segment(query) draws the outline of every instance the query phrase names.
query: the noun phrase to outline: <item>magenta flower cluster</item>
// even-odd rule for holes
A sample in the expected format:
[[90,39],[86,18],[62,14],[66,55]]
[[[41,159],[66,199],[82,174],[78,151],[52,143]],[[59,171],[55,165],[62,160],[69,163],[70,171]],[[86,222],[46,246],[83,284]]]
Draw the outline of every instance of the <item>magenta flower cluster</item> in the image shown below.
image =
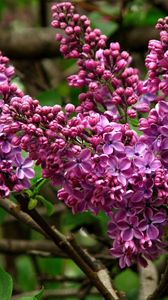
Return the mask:
[[[76,107],[70,103],[63,108],[59,105],[49,106],[41,106],[38,101],[24,95],[11,84],[7,73],[6,61],[0,74],[1,86],[5,92],[8,86],[7,96],[2,92],[0,128],[2,137],[0,141],[2,155],[10,166],[11,173],[14,172],[17,183],[22,184],[33,176],[31,159],[42,167],[42,177],[51,179],[54,185],[58,186],[58,198],[76,213],[90,210],[94,215],[103,210],[109,218],[108,233],[112,241],[111,254],[119,259],[120,267],[130,266],[134,261],[139,261],[142,265],[146,265],[145,258],[154,259],[165,249],[164,230],[167,225],[168,179],[168,103],[166,102],[168,65],[167,66],[168,38],[168,18],[159,20],[157,26],[160,31],[160,41],[149,41],[149,53],[146,59],[146,65],[148,69],[148,78],[144,82],[139,79],[138,70],[130,66],[132,59],[126,51],[121,51],[119,43],[111,43],[108,49],[106,45],[107,37],[101,34],[100,30],[91,28],[89,19],[76,13],[73,5],[68,2],[58,4],[52,6],[53,18],[52,26],[64,30],[64,34],[57,34],[61,52],[65,58],[76,58],[79,69],[78,73],[67,78],[69,85],[79,88],[86,87],[86,92],[79,95],[80,104]],[[140,135],[132,129],[132,119],[140,116],[139,125]],[[29,156],[26,160],[21,159],[21,149],[28,152]],[[7,186],[3,177],[1,186]],[[147,118],[142,118],[144,113],[149,112]],[[13,184],[10,189],[15,189]],[[5,170],[2,175],[4,178]]]
[[14,68],[8,65],[8,58],[4,56],[0,52],[0,197],[5,197],[9,195],[10,191],[19,192],[26,188],[30,188],[29,179],[34,178],[33,161],[29,158],[22,158],[22,150],[20,145],[15,145],[15,140],[17,137],[17,132],[19,131],[20,127],[19,123],[13,117],[17,114],[12,110],[11,103],[13,99],[22,97],[23,95],[22,91],[18,89],[16,85],[11,82],[12,77],[14,74]]

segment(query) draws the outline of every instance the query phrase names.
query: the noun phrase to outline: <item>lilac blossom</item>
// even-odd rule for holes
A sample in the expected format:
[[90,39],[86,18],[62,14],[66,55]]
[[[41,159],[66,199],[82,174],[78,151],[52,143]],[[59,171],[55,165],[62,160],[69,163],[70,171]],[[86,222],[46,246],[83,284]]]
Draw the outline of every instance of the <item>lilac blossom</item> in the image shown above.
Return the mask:
[[15,85],[11,83],[12,76],[14,75],[14,68],[8,65],[8,59],[0,53],[0,93],[1,97],[0,102],[0,197],[5,197],[9,196],[10,192],[15,191],[19,192],[30,187],[29,180],[30,178],[34,177],[34,172],[35,171],[31,170],[31,175],[26,172],[29,169],[23,168],[23,173],[25,170],[25,175],[23,177],[21,174],[21,165],[18,165],[18,159],[23,162],[27,162],[31,163],[31,167],[33,167],[33,161],[28,159],[24,160],[21,156],[22,154],[22,150],[19,144],[14,143],[18,139],[17,134],[18,130],[20,127],[18,121],[14,120],[12,114],[15,110],[15,108],[11,106],[13,99],[19,99],[24,95]]
[[108,170],[108,174],[112,175],[113,176],[117,177],[117,178],[122,185],[125,186],[127,183],[127,179],[130,177],[131,173],[131,163],[129,159],[127,158],[118,159],[114,156],[115,157],[110,158],[108,163],[109,165]]
[[23,159],[20,154],[16,154],[15,159],[15,163],[17,168],[16,169],[16,176],[20,179],[24,179],[25,177],[29,179],[33,178],[35,173],[34,172],[33,168],[32,170],[33,165],[33,161],[30,159],[29,158]]
[[104,144],[103,149],[104,153],[108,155],[113,153],[114,150],[121,152],[124,151],[124,146],[122,142],[121,141],[122,134],[121,133],[117,133],[111,134],[112,133],[108,133],[104,134]]
[[[160,41],[152,40],[149,44],[149,52],[146,59],[146,65],[148,69],[148,78],[144,81],[139,80],[139,71],[131,66],[131,57],[126,51],[122,51],[119,43],[111,43],[107,48],[106,43],[107,37],[103,35],[99,29],[92,29],[88,18],[75,13],[75,7],[70,2],[62,2],[53,6],[53,27],[64,30],[64,34],[57,34],[57,39],[60,44],[60,50],[65,58],[76,58],[78,66],[78,71],[68,79],[69,86],[85,87],[85,92],[79,95],[80,104],[76,107],[69,102],[63,109],[57,104],[52,107],[48,106],[41,106],[38,100],[24,94],[10,82],[15,70],[8,65],[8,59],[0,55],[0,194],[2,198],[9,195],[11,191],[21,191],[30,186],[29,181],[34,176],[33,161],[42,168],[42,176],[51,180],[58,189],[58,198],[71,208],[74,213],[89,211],[96,214],[103,209],[109,219],[108,233],[112,241],[111,254],[119,259],[120,268],[129,266],[135,261],[139,261],[142,265],[146,264],[145,258],[155,259],[163,249],[164,229],[167,224],[167,218],[165,208],[168,200],[168,106],[166,99],[168,94],[167,77],[168,60],[167,49],[168,42],[167,19],[159,20],[157,27],[160,32]],[[130,119],[139,116],[139,112],[148,114],[139,120],[140,136],[132,129]],[[22,149],[29,155],[26,159],[22,157]]]
[[161,224],[165,222],[166,218],[164,213],[162,212],[157,212],[155,215],[152,210],[150,208],[146,211],[144,220],[142,220],[139,224],[139,229],[142,231],[146,230],[146,235],[150,240],[154,240],[158,238],[159,234],[159,230],[157,226],[157,224]]
[[92,167],[91,166],[90,157],[91,159],[91,154],[89,150],[87,149],[83,149],[75,158],[70,152],[69,155],[69,161],[66,165],[67,171],[73,171],[78,176],[79,176],[83,173],[90,172]]
[[138,142],[138,143],[134,145],[136,146],[127,146],[125,149],[127,154],[130,159],[132,159],[138,157],[143,157],[144,153],[147,148],[147,145],[146,144],[141,142],[142,143]]
[[160,161],[157,159],[155,157],[152,152],[149,151],[144,154],[144,158],[143,159],[141,158],[135,158],[134,162],[136,166],[137,166],[140,171],[141,172],[146,174],[150,174],[158,169],[161,165]]

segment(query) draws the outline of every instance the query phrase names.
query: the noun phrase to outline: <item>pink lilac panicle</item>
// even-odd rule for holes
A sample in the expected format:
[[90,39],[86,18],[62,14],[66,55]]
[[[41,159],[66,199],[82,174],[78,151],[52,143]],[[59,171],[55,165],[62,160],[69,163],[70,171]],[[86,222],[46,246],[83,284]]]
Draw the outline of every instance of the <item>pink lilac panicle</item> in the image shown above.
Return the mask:
[[[158,95],[159,89],[165,97],[167,93],[167,33],[167,19],[159,21],[157,27],[160,31],[161,41],[150,41],[149,46],[150,52],[146,59],[146,65],[149,70],[148,78],[145,82],[140,82],[137,70],[130,67],[131,57],[125,52],[121,52],[119,43],[112,43],[107,50],[104,42],[102,47],[98,46],[97,38],[90,26],[90,22],[86,22],[88,28],[81,24],[82,32],[81,42],[74,32],[76,24],[72,21],[75,14],[75,10],[71,3],[54,5],[53,26],[64,30],[67,35],[63,38],[59,36],[60,47],[64,56],[70,58],[72,53],[78,53],[75,58],[78,58],[79,74],[69,77],[69,85],[77,87],[87,86],[89,91],[80,95],[80,112],[85,114],[91,110],[97,110],[101,115],[100,120],[92,133],[96,136],[89,139],[96,152],[96,161],[98,156],[106,155],[106,169],[95,167],[96,175],[102,175],[102,179],[94,178],[97,187],[101,187],[101,193],[105,199],[97,197],[97,201],[93,200],[94,190],[93,181],[90,177],[92,187],[90,191],[91,203],[95,205],[100,201],[101,205],[107,203],[103,208],[109,215],[111,210],[118,208],[111,216],[109,233],[114,239],[112,251],[113,255],[120,258],[120,267],[129,266],[135,258],[145,265],[144,256],[153,258],[160,253],[161,247],[162,228],[166,219],[163,212],[162,221],[156,225],[146,225],[151,223],[155,224],[155,220],[142,213],[150,208],[152,214],[159,215],[159,210],[167,201],[167,180],[165,168],[168,164],[167,155],[168,144],[167,133],[167,127],[160,127],[161,122],[158,118],[156,110],[151,111],[147,120],[140,119],[140,128],[144,133],[140,138],[131,133],[134,138],[127,143],[120,130],[116,133],[111,123],[117,121],[126,122],[131,117],[136,118],[136,112],[149,112],[151,103],[163,99]],[[116,235],[111,234],[111,224],[114,224],[115,216],[119,218],[114,227]],[[110,190],[102,188],[101,181],[110,183]],[[103,107],[104,113],[108,113],[108,118],[99,109],[99,103]],[[70,44],[72,48],[64,47],[72,39],[74,43]],[[138,227],[144,223],[145,225],[140,227],[141,234],[137,235]],[[128,213],[124,216],[120,212],[124,209]],[[121,227],[121,223],[127,224],[127,227]],[[64,12],[64,25],[61,19]],[[112,111],[115,118],[109,116]],[[68,21],[72,24],[70,30]],[[117,74],[122,70],[121,75]],[[130,219],[135,221],[130,223]],[[111,204],[109,208],[109,200]]]
[[[79,16],[70,2],[64,2],[53,6],[53,27],[65,30],[65,37],[57,36],[61,46],[61,51],[66,58],[78,58],[79,73],[70,79],[70,85],[81,86],[85,85],[89,88],[87,92],[80,95],[80,105],[76,107],[68,103],[64,110],[58,105],[42,107],[38,101],[22,93],[6,79],[6,70],[0,77],[3,82],[0,123],[1,144],[0,169],[1,194],[8,194],[10,187],[6,185],[5,176],[11,173],[11,184],[17,191],[21,185],[25,187],[34,174],[31,160],[36,160],[37,165],[41,165],[43,177],[51,179],[54,185],[58,187],[58,197],[76,213],[89,210],[96,215],[102,209],[110,219],[108,233],[112,240],[111,254],[119,259],[121,267],[129,266],[135,261],[139,261],[145,266],[145,257],[152,260],[163,251],[163,230],[167,224],[166,212],[164,208],[167,204],[168,194],[168,179],[167,170],[168,166],[167,153],[168,148],[167,123],[167,117],[168,107],[166,101],[161,101],[150,112],[146,119],[142,118],[140,122],[141,137],[128,125],[129,114],[135,117],[134,111],[142,111],[137,105],[141,105],[148,91],[139,80],[138,71],[129,66],[131,59],[126,51],[121,51],[118,43],[112,43],[107,50],[105,43],[106,39],[99,30],[91,30],[90,22],[86,16]],[[21,149],[27,151],[29,155],[25,160],[21,158]],[[147,98],[147,106],[142,105],[143,113],[150,105]],[[132,109],[127,116],[127,108]],[[8,82],[9,88],[5,88]],[[121,107],[122,113],[118,113]]]
[[[31,163],[30,173],[28,175],[25,171],[22,175],[19,175],[19,167],[17,163],[17,156],[20,160],[24,161],[21,157],[22,153],[22,149],[17,145],[15,145],[14,141],[17,137],[17,131],[21,128],[18,122],[13,120],[13,117],[11,113],[12,109],[11,105],[12,101],[15,97],[22,97],[23,94],[11,81],[15,71],[13,67],[8,64],[9,61],[7,57],[4,56],[0,53],[0,109],[0,197],[6,197],[10,195],[10,191],[15,191],[19,192],[24,189],[29,187],[29,179],[34,178],[33,164],[33,160]],[[28,158],[24,160],[28,160]]]
[[167,17],[163,19],[159,19],[156,28],[159,32],[160,36],[160,40],[150,40],[148,45],[149,53],[146,58],[146,59],[145,63],[148,70],[148,78],[145,84],[147,91],[152,92],[155,96],[155,102],[159,101],[160,97],[164,97],[160,99],[162,99],[166,100],[168,95],[168,76],[167,72],[168,68],[168,19]]
[[[88,102],[93,104],[96,109],[99,110],[98,104],[101,103],[105,110],[110,110],[115,108],[117,115],[123,119],[123,121],[127,119],[127,115],[134,118],[136,117],[136,105],[134,110],[131,111],[129,107],[136,103],[141,92],[140,86],[142,86],[137,69],[130,67],[130,64],[132,60],[131,56],[125,51],[121,51],[119,43],[111,43],[109,48],[106,48],[106,43],[107,37],[101,34],[100,29],[92,29],[90,25],[90,20],[85,16],[81,16],[75,12],[75,7],[69,2],[64,2],[52,6],[53,16],[52,27],[62,29],[65,33],[65,35],[58,34],[56,37],[60,45],[60,50],[65,58],[76,58],[79,69],[78,74],[72,75],[68,78],[69,85],[80,88],[86,86],[88,90],[84,95],[84,93],[78,98],[82,101],[81,105],[83,110],[87,110]],[[145,108],[147,112],[149,108],[146,104]],[[118,105],[120,106],[120,110],[118,112]]]

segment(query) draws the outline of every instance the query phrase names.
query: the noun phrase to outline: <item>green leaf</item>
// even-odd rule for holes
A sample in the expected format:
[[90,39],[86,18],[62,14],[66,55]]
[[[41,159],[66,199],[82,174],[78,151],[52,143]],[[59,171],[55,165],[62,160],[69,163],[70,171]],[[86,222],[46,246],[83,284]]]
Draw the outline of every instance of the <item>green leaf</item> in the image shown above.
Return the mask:
[[158,19],[160,18],[164,18],[166,16],[166,12],[163,11],[157,8],[153,7],[149,10],[148,9],[145,20],[145,25],[149,25],[149,26],[151,25],[152,26],[156,24]]
[[42,187],[46,184],[47,180],[48,179],[40,178],[38,179],[37,180],[35,184],[34,184],[32,188],[33,188],[33,195],[35,195],[39,194],[40,191]]
[[23,255],[16,258],[15,262],[17,273],[16,283],[19,288],[23,291],[27,291],[34,290],[36,286],[37,282],[36,276],[33,264],[31,258],[24,255]]
[[62,274],[63,270],[64,264],[63,260],[59,258],[52,258],[48,257],[48,258],[37,257],[38,265],[39,263],[39,268],[42,273],[48,274],[53,276]]
[[62,103],[61,98],[58,93],[57,89],[50,89],[52,90],[48,90],[43,92],[37,96],[37,98],[43,106],[44,105],[50,105],[59,104],[61,105]]
[[136,132],[139,136],[143,134],[142,133],[139,129],[138,131],[139,120],[136,118],[137,119],[131,118],[129,118],[129,122],[128,122],[132,130],[136,131]]
[[38,292],[39,293],[35,295],[36,299],[34,300],[41,300],[44,294],[44,288],[42,288],[42,290]]
[[1,0],[0,3],[0,17],[1,17],[6,7],[6,5],[5,0]]
[[19,89],[21,89],[24,93],[25,91],[25,87],[21,81],[20,78],[16,77],[12,80],[12,83],[16,84]]
[[12,293],[13,285],[12,277],[6,272],[1,268],[0,269],[0,299],[3,300],[10,300],[11,298]]
[[36,199],[31,198],[28,203],[28,209],[30,210],[34,209],[37,205],[38,204],[38,200]]
[[39,166],[35,165],[34,166],[35,176],[34,177],[31,181],[32,184],[36,184],[41,178],[42,174],[42,170],[41,166],[37,165]]
[[53,213],[54,211],[54,205],[42,196],[41,195],[37,195],[36,198],[37,200],[41,201],[46,208],[47,209],[47,213],[50,217]]
[[4,221],[5,219],[8,214],[6,211],[1,208],[0,209],[0,226]]
[[21,297],[17,300],[42,300],[43,298],[44,292],[44,288],[41,289],[43,290],[41,290],[36,294],[32,296],[29,296]]
[[101,13],[103,13],[110,16],[111,17],[112,17],[116,16],[120,14],[120,9],[119,5],[112,5],[105,2],[104,1],[103,6],[101,3]]
[[89,17],[92,23],[93,27],[97,27],[97,24],[99,24],[99,28],[102,32],[104,34],[108,36],[109,36],[113,33],[118,29],[118,25],[117,23],[102,17],[100,13],[98,12],[94,12],[90,14]]
[[124,26],[138,26],[136,27],[143,26],[151,26],[155,25],[158,19],[163,17],[167,15],[161,10],[157,8],[153,8],[149,9],[148,10],[141,6],[141,7],[136,6],[138,7],[134,10],[129,10],[125,16],[123,22]]
[[128,294],[133,292],[133,290],[138,289],[139,282],[138,275],[134,272],[129,269],[127,269],[123,271],[118,275],[114,278],[114,281],[115,287],[121,291],[121,290]]

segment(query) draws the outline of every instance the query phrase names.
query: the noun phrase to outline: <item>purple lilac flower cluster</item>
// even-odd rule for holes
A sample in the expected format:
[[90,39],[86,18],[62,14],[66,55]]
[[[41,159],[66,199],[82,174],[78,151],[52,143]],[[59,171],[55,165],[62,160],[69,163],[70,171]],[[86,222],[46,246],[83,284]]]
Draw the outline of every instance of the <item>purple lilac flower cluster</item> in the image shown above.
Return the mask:
[[56,38],[60,43],[60,50],[65,58],[77,58],[77,64],[79,68],[78,74],[70,76],[68,79],[69,85],[80,88],[84,86],[88,88],[87,92],[80,95],[82,109],[87,110],[94,109],[98,110],[100,104],[106,110],[113,111],[116,119],[127,121],[128,117],[135,118],[138,110],[145,112],[149,110],[149,106],[145,103],[136,106],[139,96],[142,92],[142,84],[139,79],[139,73],[137,69],[129,66],[132,60],[131,56],[125,51],[121,51],[119,43],[111,43],[108,49],[106,46],[107,37],[101,34],[100,29],[92,29],[90,26],[90,20],[85,16],[81,16],[75,12],[75,7],[70,3],[67,2],[53,5],[53,19],[52,26],[59,29],[63,29],[66,35],[57,34]]
[[[165,123],[166,113],[159,113],[163,116],[156,117],[157,110],[166,111],[168,105],[164,102],[157,104],[165,108],[157,108],[149,113],[148,119],[140,119],[140,128],[144,134],[139,137],[128,125],[129,117],[137,117],[137,112],[149,112],[151,101],[164,99],[157,95],[160,89],[166,97],[167,64],[167,19],[159,20],[157,27],[160,31],[161,41],[150,41],[149,46],[150,52],[146,59],[146,64],[149,70],[148,80],[143,82],[139,80],[138,70],[130,66],[131,58],[126,51],[121,51],[119,43],[111,43],[109,48],[106,48],[106,39],[97,28],[92,31],[88,17],[76,14],[74,6],[70,3],[61,3],[53,6],[53,27],[65,30],[65,36],[59,34],[55,37],[60,43],[60,49],[65,58],[77,58],[77,63],[79,67],[78,75],[72,75],[68,80],[70,86],[80,87],[86,86],[88,91],[79,95],[81,105],[75,109],[86,121],[86,115],[89,113],[95,126],[86,125],[92,133],[90,139],[84,143],[82,136],[81,141],[90,150],[83,150],[77,157],[78,165],[73,158],[68,164],[71,175],[63,188],[58,193],[59,197],[72,207],[75,212],[90,208],[94,213],[102,209],[110,216],[109,229],[109,236],[114,240],[111,252],[113,256],[118,257],[121,267],[129,266],[135,258],[145,265],[145,257],[152,259],[158,255],[163,247],[161,239],[163,232],[163,228],[167,223],[164,205],[167,205],[168,188],[167,183],[168,178],[166,161],[167,153],[167,133]],[[160,150],[152,144],[159,144]],[[98,123],[94,118],[96,112]],[[88,155],[84,158],[86,151]],[[81,170],[79,171],[79,162]],[[79,197],[78,201],[74,199]],[[80,205],[76,206],[79,201]]]
[[[7,75],[6,62],[2,63],[3,68],[0,72],[2,95],[0,125],[1,123],[1,150],[19,184],[23,184],[29,178],[33,176],[31,159],[42,167],[42,177],[51,179],[54,185],[59,187],[58,196],[75,213],[89,210],[95,214],[102,210],[106,213],[109,218],[108,234],[112,240],[111,254],[119,259],[120,267],[130,266],[133,261],[137,260],[144,265],[146,264],[145,258],[154,259],[164,248],[164,229],[167,224],[166,208],[168,199],[168,162],[167,158],[168,144],[168,122],[167,118],[168,104],[164,101],[163,96],[159,98],[158,89],[162,90],[160,84],[149,94],[151,82],[150,78],[144,82],[139,80],[138,71],[130,66],[131,58],[127,52],[121,51],[119,43],[113,43],[106,49],[106,37],[97,29],[91,30],[89,18],[77,14],[74,7],[71,3],[65,2],[53,6],[53,27],[65,30],[65,35],[57,34],[57,39],[60,43],[60,49],[65,58],[76,58],[79,69],[78,74],[69,77],[69,85],[77,87],[87,86],[87,92],[80,94],[80,105],[76,107],[69,103],[63,109],[58,105],[42,107],[37,101],[19,91],[10,82],[11,75]],[[148,117],[140,120],[141,137],[131,129],[129,123],[130,118],[136,117],[137,111],[146,112],[150,109],[150,100],[155,98],[161,101],[149,113]],[[161,33],[167,30],[166,19],[159,21]],[[30,158],[22,161],[20,156],[21,149],[28,152]],[[3,185],[5,181],[6,172],[2,171]],[[154,72],[162,82],[160,73]],[[167,70],[164,65],[163,71],[165,75]],[[164,45],[166,45],[166,32],[164,38]],[[158,65],[161,60],[158,56]],[[13,183],[12,188],[17,186]]]
[[13,121],[13,117],[11,113],[10,105],[12,101],[15,97],[22,97],[23,93],[18,89],[16,85],[11,83],[12,76],[14,75],[14,68],[8,64],[8,58],[4,56],[0,52],[0,197],[5,197],[9,195],[10,191],[20,192],[24,189],[29,187],[29,179],[34,176],[33,165],[33,161],[28,158],[23,158],[21,153],[22,149],[19,145],[15,146],[16,133],[19,129],[19,125],[17,121]]
[[155,102],[156,102],[162,99],[162,100],[166,100],[168,95],[168,76],[167,72],[168,68],[168,17],[167,17],[163,19],[159,19],[157,25],[156,24],[156,29],[160,31],[160,40],[150,40],[148,45],[149,53],[146,58],[146,66],[148,70],[148,78],[146,82],[147,91],[156,96],[154,98]]

